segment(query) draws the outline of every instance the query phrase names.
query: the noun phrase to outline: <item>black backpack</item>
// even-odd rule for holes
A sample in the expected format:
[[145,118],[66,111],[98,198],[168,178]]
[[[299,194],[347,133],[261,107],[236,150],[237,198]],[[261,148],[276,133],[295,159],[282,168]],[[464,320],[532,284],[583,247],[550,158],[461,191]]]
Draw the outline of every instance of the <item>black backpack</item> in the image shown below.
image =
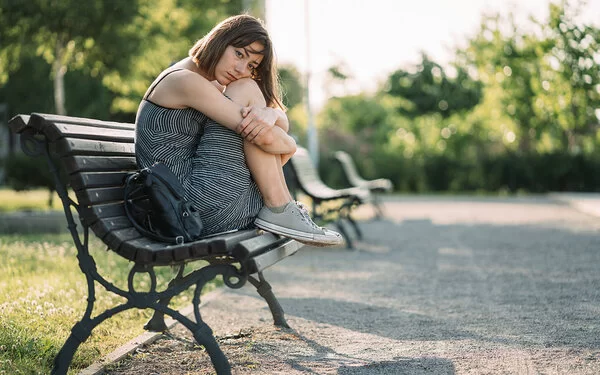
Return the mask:
[[178,179],[167,166],[161,163],[155,163],[150,167],[139,170],[127,176],[125,183],[124,205],[128,217],[138,231],[142,234],[152,239],[163,242],[180,244],[197,240],[201,237],[203,227],[198,211],[185,199],[183,187]]

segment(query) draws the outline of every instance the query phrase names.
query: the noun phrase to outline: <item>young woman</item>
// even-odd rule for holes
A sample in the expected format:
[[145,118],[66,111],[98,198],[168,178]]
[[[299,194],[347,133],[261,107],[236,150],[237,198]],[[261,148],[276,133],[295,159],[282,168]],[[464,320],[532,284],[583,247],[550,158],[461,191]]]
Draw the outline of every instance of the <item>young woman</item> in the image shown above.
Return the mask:
[[150,86],[140,104],[136,118],[136,156],[139,167],[144,168],[156,162],[163,162],[178,176],[186,191],[187,197],[201,213],[205,235],[236,229],[244,229],[256,226],[264,230],[292,238],[304,243],[321,246],[341,244],[342,239],[339,233],[318,226],[312,221],[304,207],[292,199],[283,176],[282,167],[292,156],[296,149],[295,141],[287,134],[289,125],[278,91],[278,75],[271,41],[265,28],[259,20],[249,15],[239,15],[228,18],[217,25],[191,48],[187,57],[164,70]]

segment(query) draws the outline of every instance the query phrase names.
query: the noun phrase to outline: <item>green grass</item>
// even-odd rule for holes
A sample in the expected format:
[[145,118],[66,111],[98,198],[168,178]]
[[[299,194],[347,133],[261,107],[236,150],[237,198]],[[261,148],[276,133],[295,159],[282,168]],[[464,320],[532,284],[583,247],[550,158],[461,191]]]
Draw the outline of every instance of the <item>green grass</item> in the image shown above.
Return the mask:
[[[76,249],[69,234],[48,234],[44,235],[0,235],[0,348],[0,374],[49,374],[54,358],[67,338],[74,323],[81,319],[86,307],[87,283],[77,264]],[[71,364],[70,374],[75,373],[143,332],[143,325],[151,316],[151,311],[134,309],[118,314],[96,327],[87,341],[79,347]],[[90,253],[94,256],[100,274],[119,287],[126,289],[126,282],[131,263],[113,252],[105,250],[105,246],[92,235],[90,241]],[[122,298],[108,293],[96,283],[96,301],[93,316],[107,308],[123,302]],[[156,273],[161,291],[175,272],[169,267],[160,267]],[[188,292],[172,300],[172,306],[178,308],[190,303],[192,295]],[[148,290],[149,279],[135,276],[135,288],[139,291]],[[204,289],[209,290],[216,284],[211,284]]]
[[31,190],[18,192],[7,188],[0,188],[0,212],[8,212],[20,210],[48,210],[52,209],[57,210],[62,210],[62,205],[58,196],[55,192],[53,195],[53,202],[52,207],[48,207],[49,194],[49,190],[41,189]]

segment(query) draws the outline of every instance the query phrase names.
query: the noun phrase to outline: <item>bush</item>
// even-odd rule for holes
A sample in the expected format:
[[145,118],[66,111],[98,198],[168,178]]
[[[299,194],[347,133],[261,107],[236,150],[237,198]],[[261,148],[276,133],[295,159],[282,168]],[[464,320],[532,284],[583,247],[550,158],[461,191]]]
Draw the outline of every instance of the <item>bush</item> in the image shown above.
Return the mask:
[[11,188],[17,191],[29,190],[36,188],[46,188],[49,192],[49,199],[48,201],[49,207],[52,207],[52,201],[55,189],[55,185],[54,180],[49,169],[46,161],[42,158],[35,158],[22,154],[14,154],[6,157],[3,163],[5,174],[5,180],[7,185]]

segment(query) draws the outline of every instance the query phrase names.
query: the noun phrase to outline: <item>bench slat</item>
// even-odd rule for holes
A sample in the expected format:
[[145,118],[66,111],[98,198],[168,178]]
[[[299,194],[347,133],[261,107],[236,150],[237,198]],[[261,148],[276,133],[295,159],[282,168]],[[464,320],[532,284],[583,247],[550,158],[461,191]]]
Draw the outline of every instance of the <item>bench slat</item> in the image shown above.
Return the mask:
[[111,249],[119,254],[129,260],[135,261],[135,249],[128,249],[127,248],[128,252],[122,251],[120,248],[124,242],[144,237],[134,228],[132,227],[126,229],[118,230],[108,233],[104,237],[100,237],[107,245]]
[[135,146],[131,143],[120,143],[108,141],[95,140],[72,138],[61,138],[55,142],[55,149],[57,154],[62,156],[71,155],[93,155],[106,157],[117,156],[128,156],[135,157]]
[[288,239],[279,236],[268,232],[263,232],[258,236],[242,241],[236,245],[232,252],[232,253],[237,259],[244,260],[258,255],[262,252],[268,251],[270,248],[275,247],[283,243]]
[[296,241],[288,239],[284,244],[267,252],[254,257],[249,261],[246,264],[249,273],[254,273],[259,272],[267,268],[285,258],[295,253],[304,246],[304,245]]
[[134,227],[133,226],[130,220],[125,216],[118,216],[116,217],[104,218],[96,220],[91,226],[93,231],[97,236],[102,238],[107,234],[112,231],[130,228]]
[[[41,122],[67,124],[85,125],[103,128],[114,129],[135,130],[135,124],[108,121],[93,119],[59,115],[38,113],[32,113],[31,117],[35,119],[35,122],[32,122],[32,126],[39,127]],[[42,130],[40,127],[38,130]]]
[[88,225],[92,225],[97,221],[101,219],[126,215],[124,207],[122,203],[118,203],[114,204],[106,204],[90,206],[80,206],[80,219]]
[[133,144],[134,140],[135,129],[111,126],[104,126],[103,123],[98,123],[93,126],[88,126],[77,124],[53,122],[52,125],[47,127],[45,133],[49,140],[54,141],[63,138],[90,139],[97,140],[110,141],[122,143],[129,143]]
[[11,119],[9,120],[8,125],[12,132],[16,134],[20,133],[27,127],[30,117],[29,115],[24,115],[20,114],[15,116]]
[[96,188],[76,191],[76,193],[79,203],[84,206],[110,203],[122,201],[124,200],[124,187],[109,187],[107,188]]
[[92,188],[111,187],[123,187],[125,179],[130,172],[123,172],[119,171],[117,172],[93,172],[77,173],[70,176],[70,180],[71,188],[75,191]]
[[137,170],[137,165],[135,157],[121,157],[117,156],[108,158],[97,156],[71,156],[67,157],[64,157],[63,160],[67,173],[72,174],[78,172],[98,172],[121,171],[132,171]]

